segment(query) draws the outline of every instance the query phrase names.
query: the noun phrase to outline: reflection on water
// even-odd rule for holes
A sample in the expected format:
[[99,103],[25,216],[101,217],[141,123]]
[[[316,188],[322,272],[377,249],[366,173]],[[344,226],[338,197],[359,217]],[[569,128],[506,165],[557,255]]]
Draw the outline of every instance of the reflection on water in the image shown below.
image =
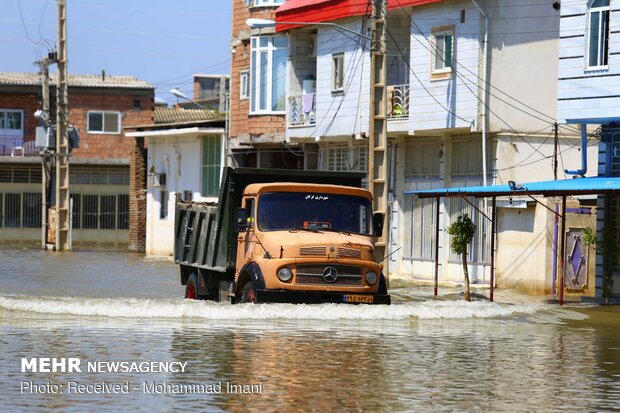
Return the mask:
[[[610,411],[620,409],[620,311],[615,308],[559,308],[555,306],[449,302],[432,302],[422,298],[390,306],[313,306],[257,305],[234,306],[191,302],[166,297],[159,289],[166,277],[143,278],[143,288],[159,292],[152,299],[123,297],[147,297],[126,287],[123,294],[102,295],[69,293],[72,297],[62,299],[61,294],[33,293],[23,276],[7,282],[5,261],[0,259],[0,372],[0,411],[47,409],[58,411],[82,411],[100,408],[109,411],[144,411],[198,408],[214,411],[327,411],[340,410],[395,411]],[[75,380],[85,383],[128,381],[137,385],[151,381],[193,384],[237,383],[242,384],[263,383],[263,394],[145,394],[140,390],[121,395],[19,394],[19,381],[60,383]],[[21,373],[20,357],[78,357],[85,361],[188,361],[186,373]],[[105,273],[105,263],[89,264],[92,271],[82,278],[82,286],[104,285],[97,271]],[[169,263],[144,263],[152,269],[138,274],[164,274],[172,268]],[[115,267],[125,261],[143,263],[138,257],[116,258]],[[43,278],[44,267],[31,271],[33,280]],[[420,296],[414,290],[401,292],[400,296]],[[170,285],[177,285],[176,271],[171,271]],[[102,257],[92,254],[95,263]]]

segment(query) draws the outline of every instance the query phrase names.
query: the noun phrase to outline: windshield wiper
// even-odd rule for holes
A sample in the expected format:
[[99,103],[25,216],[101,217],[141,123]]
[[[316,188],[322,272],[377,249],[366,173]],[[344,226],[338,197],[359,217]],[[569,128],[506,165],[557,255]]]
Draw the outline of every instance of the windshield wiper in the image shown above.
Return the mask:
[[323,230],[327,231],[341,233],[339,234],[351,235],[352,232],[351,231],[347,231],[339,229],[330,228],[326,228]]
[[294,228],[289,229],[289,232],[300,230],[303,231],[307,231],[315,233],[321,233],[321,231],[317,229],[305,228],[297,226],[293,227]]

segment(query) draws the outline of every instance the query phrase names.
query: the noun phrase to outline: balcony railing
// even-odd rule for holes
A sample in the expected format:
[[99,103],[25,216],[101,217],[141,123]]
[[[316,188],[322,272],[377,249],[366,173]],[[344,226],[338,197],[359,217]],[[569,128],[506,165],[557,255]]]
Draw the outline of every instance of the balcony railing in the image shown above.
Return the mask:
[[409,116],[409,93],[410,89],[408,84],[403,85],[393,85],[387,87],[387,114],[389,119],[405,118]]
[[288,126],[296,126],[311,125],[316,123],[316,94],[312,93],[289,97],[288,118]]
[[24,141],[24,139],[20,137],[0,137],[0,156],[34,156],[39,154],[35,146],[35,141]]

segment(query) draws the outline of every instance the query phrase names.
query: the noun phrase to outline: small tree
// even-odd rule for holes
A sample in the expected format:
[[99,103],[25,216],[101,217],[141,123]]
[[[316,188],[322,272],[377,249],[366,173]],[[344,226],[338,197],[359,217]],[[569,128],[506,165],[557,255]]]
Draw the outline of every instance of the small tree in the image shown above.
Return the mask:
[[467,213],[465,213],[458,216],[457,220],[450,225],[447,230],[448,234],[452,236],[451,247],[452,253],[461,254],[465,280],[465,297],[466,301],[470,302],[470,287],[467,263],[467,255],[468,247],[472,240],[477,228]]

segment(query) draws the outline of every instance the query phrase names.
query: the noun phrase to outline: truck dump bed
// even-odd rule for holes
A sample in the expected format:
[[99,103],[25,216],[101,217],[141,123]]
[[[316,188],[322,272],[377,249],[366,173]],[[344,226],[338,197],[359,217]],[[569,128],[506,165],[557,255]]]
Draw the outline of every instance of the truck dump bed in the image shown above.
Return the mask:
[[344,172],[308,171],[273,169],[235,168],[224,168],[224,174],[222,178],[218,203],[183,202],[177,195],[175,214],[175,234],[174,255],[175,263],[184,266],[196,267],[218,275],[223,278],[232,280],[234,276],[237,245],[237,236],[234,225],[234,210],[241,205],[241,200],[245,187],[253,183],[287,182],[344,185],[358,188],[362,186],[363,173]]

